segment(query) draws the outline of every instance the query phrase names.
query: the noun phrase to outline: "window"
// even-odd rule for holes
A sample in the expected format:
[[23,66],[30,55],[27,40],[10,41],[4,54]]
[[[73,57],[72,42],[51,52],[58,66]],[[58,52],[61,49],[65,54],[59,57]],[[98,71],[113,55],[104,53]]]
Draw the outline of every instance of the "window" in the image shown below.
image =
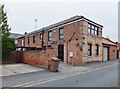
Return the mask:
[[43,37],[43,34],[41,32],[40,37],[40,41]]
[[90,35],[91,31],[91,26],[92,25],[88,24],[88,32]]
[[88,33],[90,34],[91,33],[91,29],[89,27],[88,29]]
[[99,35],[99,31],[98,27],[95,27],[95,35]]
[[92,54],[92,44],[88,44],[88,56],[91,56]]
[[61,28],[59,30],[59,38],[62,39],[64,38],[64,30],[65,29]]
[[88,24],[88,32],[89,34],[98,35],[99,31],[98,32],[98,27],[91,24]]
[[30,42],[30,37],[28,37],[28,45]]
[[92,29],[91,31],[91,35],[92,34],[96,33],[94,31],[96,30]]
[[33,43],[35,43],[35,34],[33,37]]
[[24,46],[24,40],[22,40],[22,46]]
[[52,31],[49,31],[48,34],[48,40],[51,41],[52,39]]
[[94,54],[99,55],[99,45],[96,45],[96,53]]
[[91,24],[92,28],[93,30],[94,28],[93,24],[92,26]]

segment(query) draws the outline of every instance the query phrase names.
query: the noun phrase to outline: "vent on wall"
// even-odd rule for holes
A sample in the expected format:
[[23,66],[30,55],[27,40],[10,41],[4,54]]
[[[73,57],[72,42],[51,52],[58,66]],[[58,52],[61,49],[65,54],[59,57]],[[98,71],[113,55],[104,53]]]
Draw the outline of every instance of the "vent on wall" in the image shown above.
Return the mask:
[[85,37],[82,38],[85,39]]

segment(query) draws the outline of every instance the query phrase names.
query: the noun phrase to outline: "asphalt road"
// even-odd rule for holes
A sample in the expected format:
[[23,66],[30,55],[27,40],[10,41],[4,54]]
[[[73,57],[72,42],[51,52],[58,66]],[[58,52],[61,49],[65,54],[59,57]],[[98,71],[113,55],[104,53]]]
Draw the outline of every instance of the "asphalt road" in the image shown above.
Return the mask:
[[[41,72],[39,72],[24,74],[12,76],[2,77],[2,86],[5,87],[22,87],[117,87],[118,85],[118,68],[117,61],[108,61],[106,62],[85,64],[80,66],[92,68],[92,70],[85,72],[87,73],[80,74],[74,73],[73,75],[69,74],[65,75],[61,72],[55,73],[49,72],[48,70]],[[102,69],[99,68],[103,67],[102,68]],[[106,67],[107,66],[109,67]],[[103,68],[104,67],[106,68]],[[25,83],[25,86],[24,85]]]
[[118,87],[118,65],[116,64],[100,69],[98,69],[94,71],[89,72],[82,74],[77,75],[75,76],[64,78],[63,78],[49,82],[47,82],[39,84],[33,84],[33,86],[31,85],[33,87]]

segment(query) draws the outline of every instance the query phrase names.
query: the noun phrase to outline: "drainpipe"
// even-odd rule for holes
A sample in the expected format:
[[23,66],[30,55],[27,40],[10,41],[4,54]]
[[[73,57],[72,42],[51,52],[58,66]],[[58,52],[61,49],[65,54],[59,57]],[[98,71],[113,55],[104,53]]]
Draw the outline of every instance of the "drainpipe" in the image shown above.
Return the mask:
[[70,42],[75,34],[75,32],[74,32],[70,39],[68,41],[68,42],[67,41],[66,43],[67,47],[66,50],[67,48],[66,55],[66,61],[68,64],[68,44],[69,41]]
[[68,64],[68,42],[66,42],[66,48],[67,46],[66,50],[67,48],[66,55],[66,61]]
[[42,50],[44,50],[43,45],[44,47],[44,40],[43,42],[44,34],[44,29],[43,27],[42,34],[42,42],[41,47],[42,45]]
[[27,32],[25,32],[24,35],[24,48],[25,46],[25,42],[26,42],[25,38],[27,34]]

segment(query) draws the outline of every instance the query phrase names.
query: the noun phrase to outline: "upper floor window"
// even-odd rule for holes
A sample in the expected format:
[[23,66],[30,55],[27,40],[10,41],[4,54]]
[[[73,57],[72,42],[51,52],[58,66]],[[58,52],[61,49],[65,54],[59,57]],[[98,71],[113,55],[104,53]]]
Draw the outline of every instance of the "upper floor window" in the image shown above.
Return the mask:
[[92,44],[88,44],[88,56],[91,56],[92,54]]
[[59,30],[59,38],[62,39],[64,38],[64,30],[65,29],[61,28]]
[[52,39],[52,31],[49,31],[48,34],[48,40],[51,41]]
[[94,54],[99,55],[99,45],[96,45],[96,53]]
[[22,40],[22,46],[24,46],[24,40]]
[[98,35],[98,27],[95,27],[95,35]]
[[35,34],[33,37],[33,43],[35,43]]
[[91,24],[88,24],[88,33],[91,34],[95,35],[99,35],[99,32],[98,27]]
[[40,37],[40,41],[43,37],[43,34],[41,32]]
[[92,25],[88,24],[88,33],[91,33],[91,26]]
[[28,37],[28,45],[30,42],[30,37]]

